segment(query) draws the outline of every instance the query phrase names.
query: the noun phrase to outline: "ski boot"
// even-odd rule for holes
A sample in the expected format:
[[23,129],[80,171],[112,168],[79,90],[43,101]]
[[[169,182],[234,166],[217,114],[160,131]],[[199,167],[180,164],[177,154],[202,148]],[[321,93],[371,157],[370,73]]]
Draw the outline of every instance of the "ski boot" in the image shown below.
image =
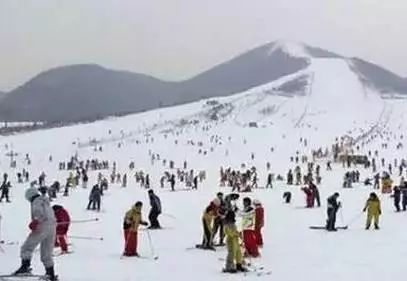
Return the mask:
[[241,264],[236,264],[236,270],[239,272],[248,272],[248,269],[246,268]]
[[54,268],[52,265],[51,267],[47,267],[46,270],[46,271],[45,275],[47,279],[45,280],[50,281],[57,281],[58,279],[59,278],[55,275]]
[[225,268],[221,271],[224,273],[237,273],[237,270],[233,268]]
[[374,228],[375,226],[375,230],[379,230],[380,229],[378,225],[379,224],[375,224]]
[[22,259],[22,260],[20,268],[15,271],[13,275],[26,275],[31,274],[32,269],[31,268],[31,262],[30,260]]

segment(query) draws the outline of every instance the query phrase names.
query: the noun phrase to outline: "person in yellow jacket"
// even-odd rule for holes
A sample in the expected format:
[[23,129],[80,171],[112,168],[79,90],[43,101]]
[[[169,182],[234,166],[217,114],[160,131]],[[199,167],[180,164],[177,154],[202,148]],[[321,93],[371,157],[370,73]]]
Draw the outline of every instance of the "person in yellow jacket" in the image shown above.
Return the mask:
[[142,206],[142,202],[138,201],[130,210],[126,212],[124,219],[123,228],[124,230],[125,248],[123,256],[139,256],[137,252],[137,248],[138,240],[137,238],[139,225],[148,225],[148,223],[142,220],[142,216],[141,212]]
[[231,273],[235,273],[239,271],[244,272],[248,270],[243,267],[243,258],[239,242],[240,234],[237,229],[235,222],[236,222],[235,215],[234,211],[228,211],[224,219],[224,231],[226,238],[227,253],[225,269],[224,267],[223,272]]
[[381,214],[381,206],[380,201],[378,197],[375,193],[370,193],[369,199],[367,201],[363,210],[365,213],[367,209],[367,213],[366,229],[367,231],[370,227],[372,220],[374,221],[374,225],[375,229],[379,229],[379,217]]

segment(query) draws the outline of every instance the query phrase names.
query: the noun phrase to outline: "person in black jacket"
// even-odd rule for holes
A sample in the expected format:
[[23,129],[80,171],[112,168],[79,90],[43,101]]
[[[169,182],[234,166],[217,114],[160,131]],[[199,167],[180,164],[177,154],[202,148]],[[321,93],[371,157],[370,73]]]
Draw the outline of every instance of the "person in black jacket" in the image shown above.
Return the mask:
[[318,189],[316,185],[311,181],[309,183],[309,187],[312,191],[314,196],[314,204],[316,201],[317,206],[319,207],[321,206],[320,199],[320,194]]
[[159,229],[161,228],[160,224],[158,220],[158,217],[161,213],[161,202],[160,198],[156,195],[155,195],[153,190],[151,188],[148,192],[149,197],[150,201],[150,205],[151,207],[150,212],[148,217],[149,217],[150,224],[149,229]]
[[218,211],[215,217],[213,225],[212,240],[213,242],[215,235],[216,237],[217,232],[219,232],[219,243],[215,245],[218,246],[224,246],[224,236],[225,238],[224,229],[224,217],[226,213],[227,209],[226,210],[226,205],[223,194],[222,192],[218,192],[216,196],[219,199],[220,205],[218,208]]
[[401,193],[401,190],[399,186],[395,186],[393,189],[393,193],[392,197],[394,198],[394,205],[396,209],[396,212],[399,212],[400,210]]
[[338,192],[335,193],[327,199],[327,222],[326,229],[329,231],[336,231],[337,229],[335,228],[336,218],[336,214],[339,209],[341,206],[340,202],[338,202],[339,194]]
[[5,182],[7,181],[3,182],[1,186],[0,185],[1,193],[0,202],[4,201],[2,200],[5,199],[6,199],[6,202],[10,203],[11,201],[9,199],[9,190],[11,186],[10,182]]

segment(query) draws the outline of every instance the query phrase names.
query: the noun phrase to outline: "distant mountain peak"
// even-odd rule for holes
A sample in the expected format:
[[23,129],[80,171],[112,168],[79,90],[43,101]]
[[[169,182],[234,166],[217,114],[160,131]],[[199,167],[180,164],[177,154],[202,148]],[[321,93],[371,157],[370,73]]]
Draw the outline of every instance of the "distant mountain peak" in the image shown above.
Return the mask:
[[308,49],[306,45],[300,42],[295,41],[291,40],[282,39],[275,41],[271,48],[268,52],[269,57],[271,55],[278,50],[282,51],[292,57],[303,58],[310,58],[311,56],[308,51],[307,49]]

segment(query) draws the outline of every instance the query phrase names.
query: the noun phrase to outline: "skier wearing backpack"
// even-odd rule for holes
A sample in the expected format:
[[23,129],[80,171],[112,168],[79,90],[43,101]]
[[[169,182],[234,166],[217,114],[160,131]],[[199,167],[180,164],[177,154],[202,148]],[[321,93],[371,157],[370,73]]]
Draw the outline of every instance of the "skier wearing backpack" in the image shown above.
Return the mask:
[[53,249],[54,247],[56,223],[53,211],[47,198],[40,195],[35,187],[31,187],[26,190],[25,195],[26,200],[31,203],[31,221],[29,225],[31,232],[22,246],[20,254],[22,261],[20,268],[13,275],[21,275],[31,273],[31,261],[34,250],[40,243],[40,248],[41,260],[45,268],[47,278],[51,281],[56,281],[57,277],[54,272]]

